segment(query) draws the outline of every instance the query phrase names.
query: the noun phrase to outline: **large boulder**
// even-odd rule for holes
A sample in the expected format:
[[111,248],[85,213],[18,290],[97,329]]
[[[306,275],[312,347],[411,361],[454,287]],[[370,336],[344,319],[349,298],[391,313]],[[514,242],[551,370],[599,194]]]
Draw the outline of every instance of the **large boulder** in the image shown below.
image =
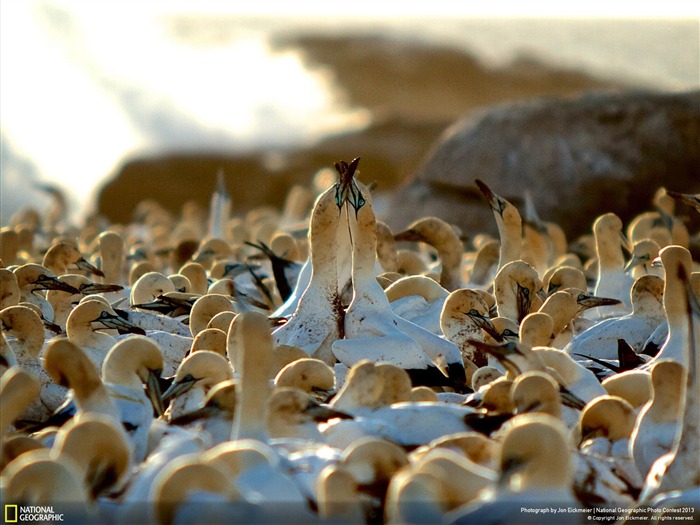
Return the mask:
[[394,195],[387,220],[395,228],[402,228],[418,217],[433,214],[459,226],[467,233],[478,231],[495,231],[495,221],[473,182],[481,178],[496,192],[517,204],[521,202],[526,189],[530,191],[541,219],[557,221],[571,235],[589,232],[593,221],[600,212],[613,211],[626,221],[637,213],[650,207],[653,194],[659,186],[694,193],[700,191],[700,92],[668,94],[639,93],[589,94],[577,99],[543,98],[491,107],[473,113],[448,128],[418,171],[413,181]]

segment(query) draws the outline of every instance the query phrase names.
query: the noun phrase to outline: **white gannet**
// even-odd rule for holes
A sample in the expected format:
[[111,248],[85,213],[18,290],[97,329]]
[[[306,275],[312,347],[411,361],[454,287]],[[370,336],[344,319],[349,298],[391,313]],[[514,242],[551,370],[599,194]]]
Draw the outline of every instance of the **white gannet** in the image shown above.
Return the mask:
[[70,313],[66,322],[66,331],[68,339],[83,350],[98,368],[100,369],[107,353],[117,341],[114,337],[99,330],[101,329],[115,329],[138,334],[144,334],[143,330],[133,325],[114,312],[112,308],[105,302],[91,299],[80,303]]
[[500,250],[498,268],[499,271],[510,262],[520,259],[521,255],[522,239],[522,219],[516,207],[505,199],[496,194],[484,183],[477,179],[476,184],[493,212],[496,222],[500,239]]
[[494,294],[496,301],[498,316],[507,318],[519,324],[526,315],[540,308],[542,301],[537,294],[542,290],[542,283],[533,267],[521,260],[515,260],[504,265],[499,271],[494,280]]
[[40,391],[40,384],[34,376],[16,366],[10,368],[0,379],[0,399],[2,402],[2,411],[0,411],[0,434],[4,442],[6,435],[14,423],[31,403],[38,399]]
[[[493,363],[493,358],[490,363],[488,356],[468,342],[471,340],[477,340],[484,341],[484,332],[494,334],[495,330],[488,316],[488,306],[477,291],[467,289],[460,289],[452,292],[444,301],[440,319],[440,327],[445,337],[459,348],[466,365],[467,360],[480,367]],[[471,378],[467,377],[468,383]]]
[[56,506],[63,505],[67,507],[63,513],[63,517],[67,522],[82,523],[88,523],[97,518],[88,502],[88,496],[82,481],[79,469],[72,460],[65,458],[58,460],[51,458],[49,450],[45,449],[40,449],[28,452],[19,456],[6,466],[0,478],[0,482],[3,487],[3,500],[15,502],[21,505],[38,506]]
[[195,430],[199,434],[206,431],[211,437],[211,445],[213,446],[231,439],[236,400],[236,383],[232,378],[218,383],[207,392],[202,406],[170,420],[169,424]]
[[274,381],[277,388],[282,387],[291,387],[296,388],[308,393],[318,400],[325,402],[329,397],[335,393],[335,375],[333,369],[322,361],[311,358],[303,358],[293,361],[282,368],[276,376]]
[[54,314],[53,322],[58,325],[65,331],[67,319],[75,304],[79,303],[83,296],[94,294],[102,294],[121,291],[122,287],[115,284],[108,284],[94,283],[84,276],[77,274],[63,274],[59,280],[77,289],[79,293],[71,293],[61,290],[49,290],[46,294],[46,299],[50,304],[53,310]]
[[86,260],[75,243],[67,241],[60,241],[50,246],[43,258],[42,265],[57,275],[69,273],[69,269],[72,265],[78,269],[92,273],[104,278],[104,273]]
[[[273,333],[275,345],[290,345],[297,346],[305,350],[309,356],[318,358],[330,364],[334,361],[331,351],[331,344],[342,336],[342,322],[338,292],[337,261],[337,242],[340,214],[335,202],[335,187],[331,187],[318,197],[313,208],[309,231],[310,253],[310,276],[307,287],[300,296],[297,307],[287,322]],[[303,269],[299,279],[299,285],[303,276]],[[272,315],[279,316],[279,311]]]
[[32,263],[28,263],[15,269],[13,273],[15,274],[20,291],[20,301],[34,304],[40,307],[43,317],[49,321],[53,321],[54,313],[51,306],[42,294],[44,290],[62,290],[74,294],[79,293],[79,290],[59,280],[54,273],[41,265]]
[[619,217],[613,213],[607,213],[597,218],[593,226],[595,238],[598,267],[598,274],[594,292],[596,296],[618,299],[622,304],[615,307],[606,307],[605,311],[606,315],[618,313],[623,315],[631,311],[630,292],[634,278],[625,272],[625,264],[622,246],[627,243],[623,236],[622,230],[623,226]]
[[255,312],[243,312],[236,317],[230,329],[229,340],[233,337],[236,347],[236,360],[232,362],[235,371],[239,376],[236,393],[236,408],[232,438],[237,439],[248,438],[266,440],[267,432],[265,418],[260,415],[265,413],[267,400],[270,392],[269,380],[271,379],[272,353],[272,337],[266,315]]
[[684,367],[675,361],[667,360],[662,360],[655,363],[651,369],[652,397],[644,406],[638,416],[630,441],[630,450],[643,480],[656,460],[671,450],[678,427],[678,419],[681,411],[683,386],[679,378],[684,376]]
[[94,500],[103,492],[113,487],[119,487],[126,477],[130,463],[131,449],[126,436],[118,421],[104,414],[90,413],[76,416],[58,431],[51,450],[51,456],[59,460],[69,457],[79,469],[85,486],[89,489],[89,497]]
[[[689,282],[690,274],[681,263],[675,269],[674,275],[682,284],[680,299],[686,304],[688,329],[685,340],[680,343],[685,350],[685,360],[688,364],[684,391],[684,402],[678,429],[676,433],[671,451],[655,461],[648,473],[640,499],[644,501],[655,496],[659,499],[664,498],[663,494],[676,491],[682,493],[682,499],[689,501],[696,500],[700,483],[700,431],[700,380],[698,376],[700,357],[700,299],[694,293]],[[671,269],[670,265],[664,269],[668,280]]]
[[209,293],[198,298],[193,305],[190,314],[189,323],[192,337],[196,337],[198,333],[206,328],[210,320],[217,314],[223,311],[235,311],[231,302],[226,296],[218,294],[213,294]]
[[0,310],[1,310],[7,307],[17,305],[20,301],[20,290],[16,275],[11,271],[5,268],[0,268]]
[[[18,305],[6,308],[0,311],[0,323],[4,332],[13,336],[8,342],[14,357],[18,366],[36,378],[41,386],[41,392],[39,398],[26,409],[25,418],[36,421],[43,420],[57,408],[61,405],[68,391],[55,383],[43,368],[40,358],[44,343],[44,330],[42,322],[38,315],[30,308]],[[5,338],[4,333],[0,337]]]
[[439,336],[442,332],[440,326],[440,317],[445,299],[450,293],[434,280],[422,275],[403,276],[395,281],[384,290],[395,314],[424,328]]
[[563,349],[571,355],[575,356],[579,355],[595,357],[601,359],[618,359],[618,339],[623,339],[637,352],[641,352],[643,345],[654,330],[665,318],[662,302],[664,283],[662,279],[653,275],[645,275],[636,280],[631,291],[632,313],[619,317],[611,317],[601,321],[578,335]]
[[201,350],[191,354],[180,363],[172,383],[168,389],[162,394],[163,403],[169,402],[170,404],[165,414],[168,419],[172,419],[192,411],[202,406],[209,390],[219,383],[232,378],[232,370],[226,358],[219,354],[211,351]]
[[125,339],[114,345],[105,358],[102,370],[102,379],[110,399],[119,411],[121,421],[128,433],[133,449],[132,459],[137,463],[143,460],[146,455],[149,430],[154,417],[154,408],[159,416],[163,414],[163,409],[159,384],[159,380],[163,365],[163,358],[159,347],[147,337],[135,335]]
[[414,222],[405,230],[394,235],[394,240],[400,241],[425,242],[437,250],[440,265],[439,284],[450,292],[462,287],[461,268],[463,249],[462,241],[452,226],[441,219],[432,216],[421,218]]
[[686,276],[691,276],[692,258],[688,250],[680,246],[673,245],[663,248],[660,252],[665,274],[665,286],[663,294],[663,304],[667,319],[669,335],[656,356],[651,362],[655,362],[662,359],[672,359],[682,364],[687,364],[685,346],[688,342],[690,325],[687,310],[687,303],[684,299],[686,295],[683,281],[679,278],[679,272],[684,271]]
[[540,414],[528,414],[515,417],[512,425],[504,435],[499,458],[499,477],[497,483],[481,493],[478,500],[459,507],[445,516],[442,522],[451,524],[482,523],[504,523],[512,521],[523,523],[561,523],[562,518],[553,513],[525,514],[521,509],[525,506],[532,506],[534,502],[547,502],[564,508],[578,506],[572,491],[574,476],[572,453],[569,449],[565,426],[553,417]]

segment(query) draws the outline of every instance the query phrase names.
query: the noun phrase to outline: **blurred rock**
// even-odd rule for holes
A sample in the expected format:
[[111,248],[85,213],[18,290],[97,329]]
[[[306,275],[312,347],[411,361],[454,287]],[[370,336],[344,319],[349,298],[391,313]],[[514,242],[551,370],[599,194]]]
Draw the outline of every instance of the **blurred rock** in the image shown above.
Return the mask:
[[465,233],[488,230],[495,233],[495,220],[473,182],[481,178],[496,192],[516,204],[521,201],[527,187],[532,194],[541,219],[559,222],[570,236],[590,231],[593,220],[601,212],[613,210],[626,222],[636,213],[650,208],[654,191],[662,185],[670,189],[695,193],[700,191],[700,92],[674,94],[629,93],[615,94],[590,94],[574,100],[544,98],[487,108],[457,122],[446,131],[418,172],[414,180],[395,195],[388,223],[395,228],[404,227],[416,218],[429,214],[437,215],[461,227]]
[[342,96],[350,105],[368,108],[373,114],[372,124],[365,130],[327,137],[317,144],[289,151],[254,151],[247,153],[180,151],[153,156],[134,157],[125,163],[98,194],[97,210],[111,220],[121,222],[129,220],[137,201],[146,198],[156,199],[173,212],[179,212],[183,203],[192,199],[204,206],[208,206],[217,171],[223,169],[233,200],[234,211],[242,211],[261,204],[281,205],[287,190],[295,183],[308,183],[318,169],[331,166],[340,159],[349,160],[356,156],[362,157],[361,176],[365,182],[378,182],[378,191],[392,189],[412,176],[427,152],[446,127],[473,108],[508,100],[546,94],[571,95],[590,89],[611,86],[581,73],[552,68],[524,59],[505,69],[492,69],[459,50],[409,41],[392,40],[369,35],[352,36],[342,35],[294,35],[278,36],[275,46],[298,51],[311,69],[326,68],[335,78]]

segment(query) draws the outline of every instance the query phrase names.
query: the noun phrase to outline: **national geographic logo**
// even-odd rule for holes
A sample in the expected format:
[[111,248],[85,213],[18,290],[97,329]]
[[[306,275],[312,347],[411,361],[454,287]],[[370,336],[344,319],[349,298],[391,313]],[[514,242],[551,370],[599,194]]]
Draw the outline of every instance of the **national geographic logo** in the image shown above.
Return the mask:
[[64,514],[55,512],[52,506],[19,506],[16,504],[5,504],[4,509],[4,519],[5,523],[38,522],[64,522]]

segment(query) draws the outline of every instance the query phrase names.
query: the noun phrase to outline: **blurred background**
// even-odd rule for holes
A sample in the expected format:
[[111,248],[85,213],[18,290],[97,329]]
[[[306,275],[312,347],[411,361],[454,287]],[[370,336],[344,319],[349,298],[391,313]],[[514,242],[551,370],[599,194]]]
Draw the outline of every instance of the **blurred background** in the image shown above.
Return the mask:
[[33,186],[37,182],[51,182],[66,191],[74,219],[96,210],[115,221],[127,221],[138,199],[153,196],[176,212],[188,198],[207,205],[217,171],[223,170],[236,210],[263,203],[279,205],[291,184],[309,182],[316,171],[338,160],[362,156],[361,170],[385,192],[411,177],[446,127],[475,108],[543,95],[570,96],[592,90],[642,89],[672,93],[700,87],[700,6],[697,1],[637,2],[457,2],[446,0],[423,2],[358,1],[348,2],[246,2],[26,1],[4,0],[0,6],[0,99],[2,224],[22,205],[46,206],[47,196]]

